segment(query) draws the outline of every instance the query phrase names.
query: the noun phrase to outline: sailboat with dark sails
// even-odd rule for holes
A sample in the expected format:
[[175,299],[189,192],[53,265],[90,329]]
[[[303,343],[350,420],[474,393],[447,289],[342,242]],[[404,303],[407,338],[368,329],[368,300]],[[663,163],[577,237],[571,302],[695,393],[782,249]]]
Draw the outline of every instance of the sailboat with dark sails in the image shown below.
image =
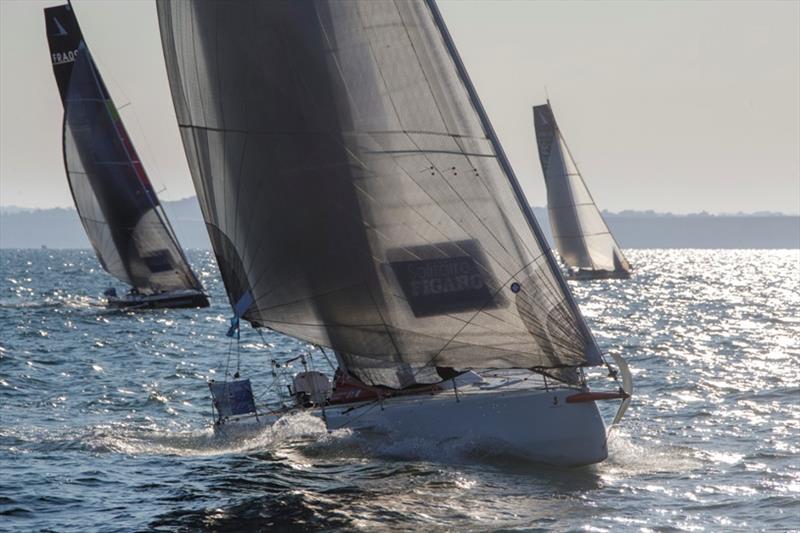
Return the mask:
[[547,189],[549,218],[554,240],[561,259],[568,271],[568,278],[578,280],[607,279],[629,279],[632,269],[598,209],[568,148],[556,121],[549,101],[533,108],[535,130],[541,165]]
[[440,443],[457,441],[507,450],[533,460],[564,465],[590,464],[606,459],[606,429],[595,400],[623,399],[616,421],[630,402],[630,377],[623,359],[618,362],[624,378],[620,390],[591,392],[583,368],[606,364],[540,231],[433,1],[317,1],[224,3],[200,0],[157,3],[165,59],[177,118],[198,197],[233,311],[233,328],[242,318],[257,328],[267,328],[334,351],[338,365],[333,381],[319,372],[303,371],[292,380],[296,405],[255,414],[248,379],[211,383],[218,416],[215,428],[225,434],[250,411],[266,424],[294,408],[321,416],[330,430],[378,431]]
[[54,73],[64,109],[63,128],[63,157],[68,181],[81,222],[103,268],[114,277],[132,287],[127,294],[119,297],[113,287],[104,292],[110,307],[127,308],[159,308],[204,307],[210,305],[200,282],[192,270],[150,182],[85,42],[72,6],[66,4],[44,9],[47,35]]

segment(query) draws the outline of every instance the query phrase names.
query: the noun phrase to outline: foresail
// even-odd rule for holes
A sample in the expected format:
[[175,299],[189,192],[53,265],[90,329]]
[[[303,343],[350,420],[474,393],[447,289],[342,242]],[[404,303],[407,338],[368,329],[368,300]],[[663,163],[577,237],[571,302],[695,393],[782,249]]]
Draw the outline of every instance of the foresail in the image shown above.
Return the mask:
[[604,220],[570,154],[549,104],[534,106],[534,122],[541,164],[547,188],[549,216],[554,239],[560,256],[567,266],[581,269],[615,271],[629,271],[630,267]]
[[192,288],[201,288],[166,221],[156,196],[85,44],[70,5],[45,9],[46,24],[54,71],[64,106],[63,141],[64,161],[68,179],[79,216],[104,269],[117,278],[145,293]]
[[337,350],[347,369],[367,383],[397,387],[439,380],[435,368],[536,368],[565,381],[576,381],[575,367],[600,362],[595,345],[526,216],[490,134],[482,122],[429,3],[402,1],[333,1],[265,2],[159,1],[157,5],[168,74],[183,142],[209,232],[233,308],[250,322]]

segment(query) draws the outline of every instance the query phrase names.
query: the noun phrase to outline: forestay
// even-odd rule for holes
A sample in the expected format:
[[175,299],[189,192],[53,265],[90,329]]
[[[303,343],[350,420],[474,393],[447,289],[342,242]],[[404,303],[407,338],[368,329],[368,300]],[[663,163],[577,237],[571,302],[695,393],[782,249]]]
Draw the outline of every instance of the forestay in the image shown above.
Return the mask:
[[190,267],[168,223],[153,189],[82,36],[77,20],[69,4],[45,9],[46,26],[54,72],[64,107],[63,138],[64,159],[68,180],[79,216],[104,269],[114,276],[143,293],[202,288]]
[[367,383],[396,387],[441,380],[436,368],[532,368],[575,383],[575,366],[600,363],[600,356],[537,230],[511,175],[432,3],[401,1],[311,1],[267,2],[159,1],[157,5],[168,74],[181,133],[198,196],[233,308],[251,323],[337,350],[345,369]]
[[547,188],[549,217],[556,246],[563,261],[568,267],[580,269],[630,272],[630,266],[611,233],[595,203],[567,147],[555,120],[549,101],[546,105],[534,106],[534,123],[541,164]]

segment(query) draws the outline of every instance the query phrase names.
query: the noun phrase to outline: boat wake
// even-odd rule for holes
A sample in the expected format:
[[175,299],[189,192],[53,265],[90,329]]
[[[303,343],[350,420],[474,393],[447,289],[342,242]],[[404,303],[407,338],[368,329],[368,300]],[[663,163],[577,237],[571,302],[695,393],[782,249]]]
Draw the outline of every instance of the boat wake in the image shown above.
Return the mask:
[[6,298],[0,299],[0,309],[22,309],[26,310],[66,308],[67,309],[87,309],[105,306],[105,302],[99,299],[86,296],[70,295],[45,295],[44,297],[37,299],[22,300],[18,298]]
[[442,441],[420,437],[403,436],[396,433],[338,430],[303,446],[299,451],[307,458],[314,460],[326,460],[343,459],[424,462],[457,466],[478,464],[492,468],[517,470],[521,468],[535,471],[541,468],[563,470],[564,468],[545,464],[531,459],[527,450],[520,450],[499,439],[487,439],[477,440],[456,438]]
[[257,429],[243,436],[226,438],[215,434],[212,427],[189,430],[165,431],[159,427],[149,430],[107,427],[95,429],[88,437],[88,444],[98,451],[136,455],[189,456],[209,456],[267,451],[272,451],[281,447],[301,445],[328,436],[324,423],[319,419],[308,414],[300,413],[285,416],[272,425]]
[[640,439],[634,439],[630,433],[618,428],[611,433],[608,440],[609,458],[597,467],[605,474],[624,477],[652,473],[664,473],[687,472],[701,467],[704,463],[698,459],[694,450],[685,446],[671,446],[661,444],[657,441],[644,441]]
[[[172,430],[157,426],[135,428],[123,423],[95,426],[77,434],[52,436],[46,439],[55,448],[80,448],[96,453],[113,453],[138,456],[143,455],[164,456],[200,457],[265,453],[290,456],[299,463],[344,459],[430,462],[455,465],[477,464],[504,469],[532,468],[536,470],[545,466],[526,457],[522,451],[513,449],[500,441],[480,441],[455,439],[439,441],[416,437],[403,437],[393,433],[357,431],[342,429],[329,432],[321,419],[308,413],[293,413],[278,419],[274,424],[231,436],[222,436],[215,433],[212,427]],[[652,455],[652,451],[627,443],[618,453],[644,458]],[[618,466],[627,471],[630,467],[630,458],[620,456]]]

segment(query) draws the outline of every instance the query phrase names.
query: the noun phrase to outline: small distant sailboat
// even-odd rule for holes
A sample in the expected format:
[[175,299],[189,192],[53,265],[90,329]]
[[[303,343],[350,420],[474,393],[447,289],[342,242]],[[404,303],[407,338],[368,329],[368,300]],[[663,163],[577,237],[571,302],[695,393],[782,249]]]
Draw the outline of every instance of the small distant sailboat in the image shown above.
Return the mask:
[[165,59],[178,122],[202,210],[234,314],[229,336],[238,336],[239,318],[333,351],[338,365],[332,378],[308,368],[292,377],[290,402],[257,413],[250,382],[238,375],[210,383],[218,433],[235,434],[237,429],[268,424],[297,409],[322,417],[330,431],[341,428],[427,440],[433,446],[462,443],[561,465],[591,464],[607,458],[607,432],[595,401],[621,398],[616,423],[629,403],[632,386],[624,359],[616,360],[623,377],[619,391],[591,392],[582,369],[606,363],[545,241],[471,83],[433,0],[370,1],[218,2],[157,2]]
[[563,136],[557,124],[549,101],[533,108],[535,129],[541,165],[547,187],[548,203],[548,212],[554,240],[562,261],[567,268],[569,278],[579,280],[602,279],[628,279],[631,274],[631,267],[609,229],[594,201],[569,151]]
[[191,268],[162,208],[87,47],[71,5],[65,4],[44,9],[47,35],[54,73],[64,108],[63,131],[63,155],[67,177],[80,219],[103,268],[113,276],[132,287],[129,293],[120,297],[112,287],[105,292],[110,307],[131,308],[207,307],[209,303],[201,284]]

